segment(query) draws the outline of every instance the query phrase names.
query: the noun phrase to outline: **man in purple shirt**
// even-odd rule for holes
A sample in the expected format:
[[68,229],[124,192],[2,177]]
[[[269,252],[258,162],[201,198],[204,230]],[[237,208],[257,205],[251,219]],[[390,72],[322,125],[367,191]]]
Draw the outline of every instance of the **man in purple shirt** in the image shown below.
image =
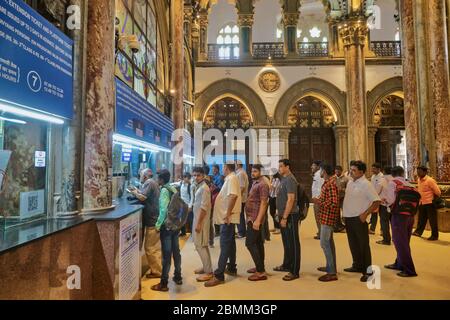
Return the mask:
[[268,205],[269,191],[269,185],[265,182],[264,178],[261,174],[262,167],[259,163],[252,166],[252,172],[253,184],[248,197],[245,208],[246,216],[247,230],[246,245],[251,255],[256,267],[255,269],[251,269],[247,272],[254,273],[247,279],[251,281],[256,281],[267,280],[267,276],[265,273],[264,258],[265,260],[264,243],[264,237],[261,226],[264,224]]

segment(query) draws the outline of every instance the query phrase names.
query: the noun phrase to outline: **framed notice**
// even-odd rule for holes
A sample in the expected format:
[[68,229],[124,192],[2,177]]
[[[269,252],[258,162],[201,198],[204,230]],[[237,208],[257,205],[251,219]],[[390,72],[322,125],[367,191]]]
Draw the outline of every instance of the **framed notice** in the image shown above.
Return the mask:
[[134,214],[124,219],[120,222],[119,265],[119,300],[132,300],[134,296],[138,293],[140,287],[141,271],[139,240],[140,214]]

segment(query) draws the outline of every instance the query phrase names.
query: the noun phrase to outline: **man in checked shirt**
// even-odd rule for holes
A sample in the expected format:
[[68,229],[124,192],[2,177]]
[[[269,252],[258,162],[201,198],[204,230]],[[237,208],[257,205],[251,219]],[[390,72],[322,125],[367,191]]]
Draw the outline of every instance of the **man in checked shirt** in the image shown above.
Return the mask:
[[315,203],[319,206],[319,212],[321,228],[320,237],[320,243],[326,258],[326,267],[319,267],[318,270],[327,273],[318,279],[319,281],[326,282],[334,281],[338,280],[337,276],[336,261],[336,254],[335,245],[333,237],[334,227],[340,218],[340,204],[338,188],[336,182],[336,178],[334,175],[333,166],[326,164],[322,164],[322,177],[324,180],[319,198],[315,199]]

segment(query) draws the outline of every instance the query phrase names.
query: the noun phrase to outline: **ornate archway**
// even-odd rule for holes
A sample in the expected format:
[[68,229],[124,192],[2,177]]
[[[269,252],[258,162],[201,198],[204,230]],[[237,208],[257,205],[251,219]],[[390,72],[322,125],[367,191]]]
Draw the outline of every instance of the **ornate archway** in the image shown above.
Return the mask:
[[268,124],[267,123],[268,118],[265,106],[262,100],[254,90],[244,83],[233,79],[222,79],[210,85],[197,96],[195,104],[196,105],[194,115],[196,120],[202,121],[211,105],[222,98],[227,97],[233,97],[247,107],[251,115],[255,126]]
[[379,162],[383,167],[390,166],[400,165],[407,169],[405,134],[404,101],[402,77],[395,77],[386,80],[377,85],[374,89],[369,92],[367,98],[368,102],[369,144],[369,156],[370,162]]
[[335,121],[335,116],[332,111],[324,101],[313,96],[306,96],[297,101],[290,109],[288,113],[288,124],[291,129],[289,137],[289,142],[290,158],[292,161],[291,169],[299,179],[302,186],[310,193],[312,181],[310,168],[311,164],[314,160],[320,160],[332,165],[336,165],[335,138],[333,129]]

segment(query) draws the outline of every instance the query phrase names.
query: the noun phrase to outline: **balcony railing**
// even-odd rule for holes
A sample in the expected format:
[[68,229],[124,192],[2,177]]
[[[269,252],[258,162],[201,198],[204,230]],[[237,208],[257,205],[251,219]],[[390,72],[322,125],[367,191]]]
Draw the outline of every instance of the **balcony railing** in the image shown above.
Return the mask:
[[208,47],[208,60],[212,61],[229,60],[238,60],[239,58],[239,44],[230,44],[224,45],[220,44],[209,44]]
[[253,58],[256,59],[269,59],[269,57],[272,59],[280,59],[284,58],[284,44],[282,43],[253,43]]
[[[284,47],[284,43],[280,42],[276,42],[272,43],[253,43],[253,59],[257,60],[272,59],[278,60],[285,59]],[[228,45],[208,44],[208,61],[235,61],[239,60],[239,45]],[[320,42],[298,42],[298,58],[325,58],[329,56],[329,52],[328,43]],[[373,41],[370,45],[371,50],[375,53],[376,57],[383,58],[401,58],[401,41]]]
[[370,45],[371,50],[375,53],[377,57],[401,57],[401,42],[399,41],[372,41]]
[[299,42],[298,45],[298,50],[300,57],[327,57],[328,55],[328,43],[326,42]]

